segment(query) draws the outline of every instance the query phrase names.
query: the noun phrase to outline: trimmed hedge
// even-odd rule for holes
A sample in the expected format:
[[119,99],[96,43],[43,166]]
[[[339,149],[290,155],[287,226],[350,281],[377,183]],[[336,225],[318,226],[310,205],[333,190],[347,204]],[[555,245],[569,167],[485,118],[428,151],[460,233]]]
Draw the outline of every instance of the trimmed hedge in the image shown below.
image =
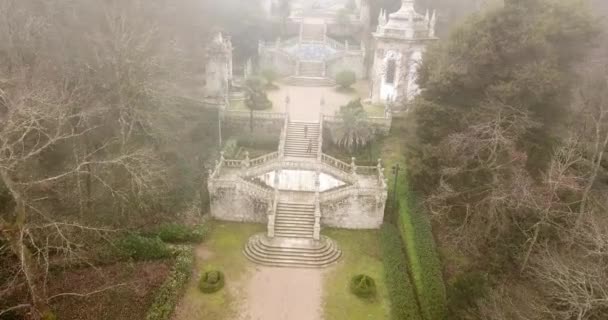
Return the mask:
[[130,234],[117,241],[116,246],[122,255],[126,256],[135,260],[152,260],[163,259],[171,257],[171,251],[167,244],[157,237],[146,237],[134,234]]
[[400,237],[399,230],[394,226],[389,224],[385,224],[382,229],[381,234],[382,260],[384,265],[385,275],[385,280],[389,293],[392,320],[420,320],[422,319],[416,297],[415,290],[407,273],[408,267],[407,259],[403,249],[403,245]]
[[399,228],[405,247],[413,283],[416,290],[422,316],[426,320],[441,320],[446,319],[447,306],[446,289],[443,281],[442,268],[432,232],[430,220],[426,217],[421,209],[417,207],[411,191],[405,180],[398,182],[398,190]]
[[221,271],[213,270],[211,271],[204,272],[199,281],[199,289],[204,293],[213,293],[218,291],[223,288],[225,281],[225,276]]
[[350,287],[351,292],[359,297],[364,298],[369,298],[375,296],[376,292],[376,287],[374,279],[369,276],[364,274],[354,276],[351,280]]
[[153,302],[146,316],[146,320],[168,320],[171,316],[186,284],[190,278],[192,269],[194,262],[194,254],[192,248],[186,247],[179,247],[175,249],[176,261],[175,259],[175,264],[169,276],[158,290]]
[[194,227],[187,226],[179,224],[166,224],[159,227],[157,231],[158,237],[163,241],[169,243],[199,243],[204,240],[206,233],[206,229],[204,225],[201,225]]

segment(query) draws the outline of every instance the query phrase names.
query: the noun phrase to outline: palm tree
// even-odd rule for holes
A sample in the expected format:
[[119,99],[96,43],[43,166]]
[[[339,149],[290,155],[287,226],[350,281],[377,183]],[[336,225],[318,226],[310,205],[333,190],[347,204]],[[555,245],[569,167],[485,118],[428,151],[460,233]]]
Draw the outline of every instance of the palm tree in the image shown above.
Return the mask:
[[371,140],[373,135],[373,131],[369,123],[367,114],[362,105],[360,99],[350,101],[347,105],[341,107],[338,113],[338,115],[342,120],[336,130],[335,144],[345,149],[351,154],[358,149],[368,144]]

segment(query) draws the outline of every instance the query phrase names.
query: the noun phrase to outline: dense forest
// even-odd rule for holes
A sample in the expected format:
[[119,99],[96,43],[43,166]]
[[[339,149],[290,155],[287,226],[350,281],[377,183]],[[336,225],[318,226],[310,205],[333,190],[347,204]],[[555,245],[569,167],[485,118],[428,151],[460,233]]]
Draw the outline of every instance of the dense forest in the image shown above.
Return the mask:
[[[449,303],[449,319],[604,319],[608,313],[606,246],[608,239],[608,221],[606,217],[607,168],[605,156],[608,145],[606,56],[604,26],[582,1],[505,1],[505,5],[476,13],[450,32],[450,36],[426,53],[419,82],[426,89],[415,103],[410,122],[413,129],[406,140],[410,180],[434,222],[434,230],[442,256]],[[605,4],[597,2],[598,8],[605,10]]]
[[197,219],[199,215],[201,182],[206,171],[205,167],[216,146],[216,125],[212,114],[193,101],[200,93],[200,78],[208,27],[192,14],[199,5],[197,1],[181,2],[178,6],[169,1],[71,1],[1,0],[0,8],[0,308],[32,309],[45,313],[51,300],[47,283],[50,268],[60,265],[77,265],[94,263],[103,257],[117,231],[140,229],[185,215],[182,219]]

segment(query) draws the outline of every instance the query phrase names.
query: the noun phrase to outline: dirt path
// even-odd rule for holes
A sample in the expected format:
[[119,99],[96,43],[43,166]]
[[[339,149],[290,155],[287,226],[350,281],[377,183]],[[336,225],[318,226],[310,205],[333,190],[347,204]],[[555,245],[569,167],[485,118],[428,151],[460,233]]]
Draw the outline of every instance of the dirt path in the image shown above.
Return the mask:
[[282,268],[256,267],[250,278],[246,294],[247,298],[242,304],[239,320],[322,320],[322,301],[323,271],[318,269],[300,269]]

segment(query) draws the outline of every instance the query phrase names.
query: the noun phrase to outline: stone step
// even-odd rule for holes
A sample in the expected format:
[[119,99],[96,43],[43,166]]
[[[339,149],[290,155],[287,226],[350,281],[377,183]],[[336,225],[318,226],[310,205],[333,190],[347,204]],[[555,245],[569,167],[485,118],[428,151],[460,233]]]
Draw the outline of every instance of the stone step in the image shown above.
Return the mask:
[[311,87],[322,86],[334,86],[337,84],[332,79],[323,77],[312,77],[296,76],[292,76],[285,79],[284,82],[285,84],[293,86]]
[[285,152],[285,155],[288,156],[296,158],[317,158],[317,156],[316,152],[310,153],[303,152],[299,153],[295,152]]
[[315,207],[308,207],[288,206],[277,206],[277,210],[278,208],[280,213],[284,212],[289,213],[294,213],[311,214],[315,211]]
[[303,216],[309,215],[313,215],[314,213],[314,206],[313,208],[305,207],[287,207],[281,206],[283,207],[278,207],[278,213],[282,213],[298,215],[305,215]]
[[287,210],[278,210],[277,215],[277,217],[294,218],[313,218],[316,216],[315,215],[314,211],[307,211]]
[[283,220],[275,219],[275,226],[289,226],[307,228],[313,228],[314,226],[314,220],[295,220],[291,219],[287,220]]
[[297,237],[312,238],[313,236],[313,230],[312,228],[306,229],[308,230],[300,229],[275,227],[275,235],[280,236],[293,237]]
[[313,223],[309,222],[295,223],[287,221],[278,221],[280,222],[275,222],[275,230],[280,229],[290,229],[308,231],[312,231],[314,228],[314,221]]
[[310,207],[287,206],[286,206],[276,206],[279,211],[279,213],[285,212],[290,213],[304,213],[304,214],[308,213],[312,214],[314,212],[315,208],[314,206]]
[[269,240],[265,235],[261,234],[252,236],[244,249],[244,253],[248,259],[255,263],[268,266],[283,267],[294,267],[317,268],[329,266],[339,260],[341,256],[341,252],[332,240],[323,236],[320,241],[307,240],[301,243],[278,237]]
[[273,246],[263,242],[257,237],[252,244],[252,247],[255,247],[264,252],[268,254],[275,254],[279,253],[285,255],[297,255],[311,257],[321,257],[326,255],[332,252],[336,249],[335,245],[333,241],[326,241],[320,246],[316,248],[297,248],[283,247]]
[[277,217],[294,218],[314,218],[315,214],[314,211],[310,211],[292,210],[284,210],[286,209],[281,210],[279,209],[277,213]]
[[263,257],[265,256],[267,257],[275,255],[279,255],[284,258],[295,260],[305,261],[312,260],[320,260],[328,258],[333,256],[336,254],[336,250],[333,244],[331,245],[327,245],[323,247],[317,251],[291,251],[286,248],[277,250],[269,248],[259,241],[249,246],[250,250]]
[[309,208],[313,208],[316,206],[313,204],[307,203],[303,203],[285,202],[279,202],[278,205],[280,207],[288,206],[289,207],[300,207]]

